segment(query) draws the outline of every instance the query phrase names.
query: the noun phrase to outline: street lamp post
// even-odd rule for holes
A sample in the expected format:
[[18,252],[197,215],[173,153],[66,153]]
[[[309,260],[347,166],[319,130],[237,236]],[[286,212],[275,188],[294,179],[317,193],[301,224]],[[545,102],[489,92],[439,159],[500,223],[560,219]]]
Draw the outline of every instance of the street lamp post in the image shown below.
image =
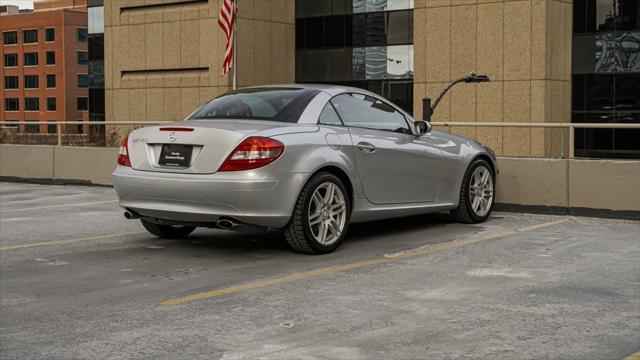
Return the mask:
[[430,123],[433,112],[445,94],[454,86],[459,83],[474,83],[489,82],[490,80],[487,75],[479,75],[473,72],[468,75],[452,81],[445,87],[433,102],[433,106],[430,98],[427,97],[423,98],[423,119]]

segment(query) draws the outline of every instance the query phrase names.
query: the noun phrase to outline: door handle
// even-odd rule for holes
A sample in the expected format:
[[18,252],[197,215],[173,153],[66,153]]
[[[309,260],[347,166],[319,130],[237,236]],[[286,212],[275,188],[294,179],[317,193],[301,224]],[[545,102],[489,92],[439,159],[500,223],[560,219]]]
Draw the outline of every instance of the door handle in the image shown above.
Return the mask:
[[373,145],[369,143],[365,142],[361,142],[357,144],[358,149],[364,152],[370,153],[374,153],[376,151],[376,147]]

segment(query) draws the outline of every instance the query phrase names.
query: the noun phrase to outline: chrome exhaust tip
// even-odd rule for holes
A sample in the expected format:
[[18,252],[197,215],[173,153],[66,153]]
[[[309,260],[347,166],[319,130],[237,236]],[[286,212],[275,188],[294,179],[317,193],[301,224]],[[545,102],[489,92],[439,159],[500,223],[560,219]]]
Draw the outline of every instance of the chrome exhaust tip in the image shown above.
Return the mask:
[[139,218],[140,217],[136,214],[130,211],[126,211],[125,210],[124,215],[125,218],[130,220]]
[[239,225],[235,222],[231,220],[227,219],[221,219],[223,220],[219,220],[216,224],[219,228],[227,230],[229,230]]

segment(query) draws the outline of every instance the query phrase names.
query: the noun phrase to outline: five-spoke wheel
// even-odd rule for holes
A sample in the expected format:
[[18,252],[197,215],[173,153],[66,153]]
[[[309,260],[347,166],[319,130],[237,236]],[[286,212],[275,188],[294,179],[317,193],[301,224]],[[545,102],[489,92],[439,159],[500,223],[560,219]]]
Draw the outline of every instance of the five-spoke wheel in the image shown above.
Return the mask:
[[319,243],[325,245],[330,245],[340,238],[346,222],[346,207],[344,195],[337,185],[332,182],[326,182],[318,186],[311,197],[311,201],[308,208],[308,223],[314,238]]
[[327,253],[336,249],[344,237],[348,228],[351,205],[349,195],[343,182],[334,174],[323,172],[312,177],[303,188],[296,203],[294,211],[290,222],[284,230],[286,240],[290,247],[295,251],[312,254]]
[[465,174],[462,182],[458,207],[451,212],[457,221],[465,223],[477,223],[485,221],[489,216],[493,208],[495,196],[494,187],[495,189],[495,178],[493,169],[486,160],[480,158],[472,162]]

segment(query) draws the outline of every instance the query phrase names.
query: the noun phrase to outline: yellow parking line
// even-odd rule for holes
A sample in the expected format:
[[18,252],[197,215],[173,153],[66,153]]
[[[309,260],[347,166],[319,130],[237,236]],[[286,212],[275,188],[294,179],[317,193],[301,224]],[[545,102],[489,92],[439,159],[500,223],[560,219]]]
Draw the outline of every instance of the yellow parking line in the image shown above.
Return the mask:
[[81,203],[61,204],[55,205],[43,206],[24,208],[20,208],[14,209],[10,208],[0,209],[1,212],[14,212],[27,211],[45,209],[49,209],[66,207],[81,206],[97,205],[98,204],[114,203],[119,200],[109,200],[107,201],[87,202]]
[[50,241],[44,242],[34,243],[18,244],[12,245],[0,246],[0,252],[3,252],[15,250],[19,250],[29,248],[62,245],[95,240],[99,240],[129,235],[139,234],[146,233],[143,231],[134,231],[132,232],[125,232],[109,234],[88,237],[72,239]]
[[208,291],[162,301],[160,305],[179,305],[201,300],[239,293],[249,290],[307,279],[319,277],[341,272],[372,266],[415,257],[441,251],[453,249],[480,242],[502,238],[519,233],[538,229],[563,223],[572,220],[568,216],[562,219],[526,227],[511,231],[507,231],[483,237],[473,238],[428,246],[423,247],[399,253],[393,256],[382,257],[339,265],[332,266],[316,270],[291,274],[269,279],[259,280],[251,283]]
[[623,359],[625,360],[640,360],[640,351],[637,352],[628,356]]

